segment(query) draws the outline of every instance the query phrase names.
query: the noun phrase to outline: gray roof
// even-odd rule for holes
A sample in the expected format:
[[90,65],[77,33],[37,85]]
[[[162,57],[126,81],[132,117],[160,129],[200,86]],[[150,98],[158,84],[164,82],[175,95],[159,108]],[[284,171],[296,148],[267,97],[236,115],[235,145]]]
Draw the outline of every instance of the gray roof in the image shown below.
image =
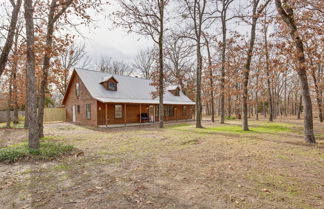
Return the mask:
[[[118,75],[101,72],[97,71],[85,70],[77,69],[76,72],[93,98],[104,103],[110,103],[108,102],[119,103],[132,103],[159,104],[159,98],[152,99],[152,92],[156,91],[155,87],[151,85],[152,81],[145,79]],[[185,95],[180,91],[180,96],[175,96],[170,92],[166,89],[164,96],[164,104],[187,104],[194,105],[195,103],[193,102]],[[110,91],[105,89],[100,83],[110,77],[114,77],[118,82],[117,91]]]

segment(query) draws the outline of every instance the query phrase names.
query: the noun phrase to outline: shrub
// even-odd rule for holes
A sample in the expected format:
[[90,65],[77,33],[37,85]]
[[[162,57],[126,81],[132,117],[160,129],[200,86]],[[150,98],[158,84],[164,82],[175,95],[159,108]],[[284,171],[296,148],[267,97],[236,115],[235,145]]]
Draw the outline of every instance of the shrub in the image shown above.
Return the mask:
[[52,143],[44,142],[40,144],[40,149],[38,150],[33,150],[29,149],[27,143],[19,144],[0,149],[0,162],[7,162],[11,163],[15,162],[20,159],[26,158],[30,158],[46,159],[55,157],[72,152],[73,148],[73,146],[54,143]]
[[228,120],[235,120],[237,118],[234,116],[225,116],[225,119]]

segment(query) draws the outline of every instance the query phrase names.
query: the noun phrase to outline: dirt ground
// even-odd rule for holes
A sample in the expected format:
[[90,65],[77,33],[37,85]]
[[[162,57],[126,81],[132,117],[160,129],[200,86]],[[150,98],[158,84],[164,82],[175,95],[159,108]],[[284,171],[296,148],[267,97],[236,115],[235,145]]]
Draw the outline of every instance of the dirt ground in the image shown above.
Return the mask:
[[[324,208],[324,125],[315,121],[315,131],[318,144],[310,146],[303,143],[302,120],[276,121],[275,125],[269,125],[265,120],[249,122],[252,130],[246,133],[237,129],[240,121],[231,120],[224,125],[204,121],[205,129],[195,129],[193,122],[170,124],[162,130],[155,126],[141,127],[117,128],[112,129],[83,127],[67,123],[58,123],[46,124],[45,129],[47,139],[73,145],[84,152],[83,156],[74,156],[49,162],[21,162],[10,165],[0,164],[0,208],[38,208],[42,209],[93,208],[200,208],[242,208],[246,209],[255,208],[297,209],[302,208]],[[26,139],[26,131],[22,129],[0,129],[0,148]]]

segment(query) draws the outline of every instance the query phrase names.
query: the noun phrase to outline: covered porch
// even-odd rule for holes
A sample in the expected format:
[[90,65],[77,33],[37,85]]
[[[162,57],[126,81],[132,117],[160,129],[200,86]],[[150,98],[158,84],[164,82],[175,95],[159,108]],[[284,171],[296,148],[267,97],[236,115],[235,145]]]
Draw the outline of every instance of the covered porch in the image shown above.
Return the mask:
[[[132,126],[138,126],[144,124],[156,124],[159,120],[159,106],[156,104],[146,104],[124,103],[103,103],[98,101],[97,106],[97,125],[100,127],[109,127]],[[169,105],[165,104],[164,107],[164,121],[182,121],[189,120],[193,118],[194,109],[194,105]]]

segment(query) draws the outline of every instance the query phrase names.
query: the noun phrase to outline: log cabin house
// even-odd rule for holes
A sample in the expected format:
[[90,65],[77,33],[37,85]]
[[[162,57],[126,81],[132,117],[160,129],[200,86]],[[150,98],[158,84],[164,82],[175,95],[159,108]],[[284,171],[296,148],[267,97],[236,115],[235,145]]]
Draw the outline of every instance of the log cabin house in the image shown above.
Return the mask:
[[[98,126],[106,126],[131,124],[152,123],[159,121],[159,98],[153,98],[153,92],[156,92],[156,88],[151,85],[152,81],[140,78],[109,74],[103,72],[77,69],[73,71],[67,90],[62,102],[66,109],[66,117],[68,122],[73,122],[81,125]],[[195,104],[181,91],[179,87],[171,86],[166,89],[164,96],[164,121],[188,120],[193,118]]]

